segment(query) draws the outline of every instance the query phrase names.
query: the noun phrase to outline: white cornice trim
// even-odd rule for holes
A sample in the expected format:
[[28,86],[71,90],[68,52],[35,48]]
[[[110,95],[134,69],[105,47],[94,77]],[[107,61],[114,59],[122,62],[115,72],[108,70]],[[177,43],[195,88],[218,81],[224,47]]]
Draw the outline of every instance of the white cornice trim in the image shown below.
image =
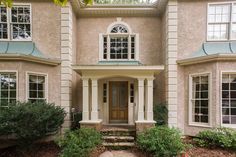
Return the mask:
[[177,61],[178,64],[182,66],[197,64],[202,63],[216,61],[236,61],[236,54],[213,54],[215,55],[210,55],[206,56],[198,57],[186,59],[182,59]]
[[77,15],[78,16],[83,17],[87,17],[106,16],[116,16],[120,15],[125,16],[148,16],[152,15],[153,16],[157,16],[163,13],[164,10],[168,0],[159,0],[158,2],[148,5],[96,5],[88,6],[84,7],[83,4],[81,4],[79,0],[70,0],[70,2],[72,6],[74,11]]
[[6,61],[12,60],[19,61],[24,61],[33,62],[37,63],[44,64],[52,66],[54,66],[58,65],[62,62],[60,60],[52,59],[41,58],[32,56],[25,55],[19,54],[0,54],[0,60],[3,61],[3,60]]

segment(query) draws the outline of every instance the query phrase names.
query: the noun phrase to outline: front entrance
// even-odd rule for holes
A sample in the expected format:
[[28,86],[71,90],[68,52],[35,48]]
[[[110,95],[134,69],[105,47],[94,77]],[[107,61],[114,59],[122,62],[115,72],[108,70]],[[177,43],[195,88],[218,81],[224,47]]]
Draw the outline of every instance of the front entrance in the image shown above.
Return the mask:
[[126,81],[113,81],[109,83],[109,122],[112,123],[128,123],[128,82]]

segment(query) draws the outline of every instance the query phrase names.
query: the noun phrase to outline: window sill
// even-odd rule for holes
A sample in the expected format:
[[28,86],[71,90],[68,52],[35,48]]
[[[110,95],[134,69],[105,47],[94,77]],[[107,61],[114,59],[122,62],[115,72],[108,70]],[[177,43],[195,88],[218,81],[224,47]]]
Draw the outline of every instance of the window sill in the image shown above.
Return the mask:
[[199,123],[190,123],[189,126],[198,127],[208,128],[212,128],[213,127],[209,124]]
[[236,124],[221,124],[221,127],[224,127],[236,129]]
[[98,64],[105,65],[141,65],[141,63],[139,61],[135,60],[102,60],[98,62]]

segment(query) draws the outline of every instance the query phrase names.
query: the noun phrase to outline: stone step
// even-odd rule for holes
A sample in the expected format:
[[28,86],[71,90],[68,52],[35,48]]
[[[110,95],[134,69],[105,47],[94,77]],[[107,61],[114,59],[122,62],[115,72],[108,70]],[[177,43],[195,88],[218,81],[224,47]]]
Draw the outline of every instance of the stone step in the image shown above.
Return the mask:
[[101,130],[102,135],[107,136],[135,136],[136,134],[136,132],[135,131],[127,130]]
[[103,144],[102,145],[106,147],[134,147],[135,145],[135,143],[133,142],[119,142],[113,143],[103,142]]
[[103,136],[103,140],[107,142],[115,142],[113,143],[118,142],[134,142],[135,138],[132,136]]

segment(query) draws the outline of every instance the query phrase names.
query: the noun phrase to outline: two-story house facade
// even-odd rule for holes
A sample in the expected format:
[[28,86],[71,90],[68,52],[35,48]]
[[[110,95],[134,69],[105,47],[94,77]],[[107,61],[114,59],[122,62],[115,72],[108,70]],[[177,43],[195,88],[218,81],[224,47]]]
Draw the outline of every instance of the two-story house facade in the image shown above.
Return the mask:
[[153,106],[161,102],[166,102],[168,109],[168,126],[173,127],[178,127],[184,135],[194,135],[201,130],[219,126],[236,127],[236,65],[236,58],[235,54],[236,50],[236,2],[225,0],[157,0],[131,1],[127,0],[119,1],[110,0],[108,1],[94,0],[93,5],[84,5],[82,1],[74,0],[69,1],[67,6],[61,8],[48,0],[42,1],[21,1],[15,0],[12,8],[0,7],[0,75],[1,79],[0,96],[0,106],[7,107],[7,104],[13,101],[31,101],[44,100],[62,107],[68,112],[64,126],[68,128],[70,124],[70,114],[73,107],[82,112],[82,121],[80,122],[82,127],[93,127],[99,130],[104,125],[120,125],[135,126],[138,132],[154,125],[153,114]]

